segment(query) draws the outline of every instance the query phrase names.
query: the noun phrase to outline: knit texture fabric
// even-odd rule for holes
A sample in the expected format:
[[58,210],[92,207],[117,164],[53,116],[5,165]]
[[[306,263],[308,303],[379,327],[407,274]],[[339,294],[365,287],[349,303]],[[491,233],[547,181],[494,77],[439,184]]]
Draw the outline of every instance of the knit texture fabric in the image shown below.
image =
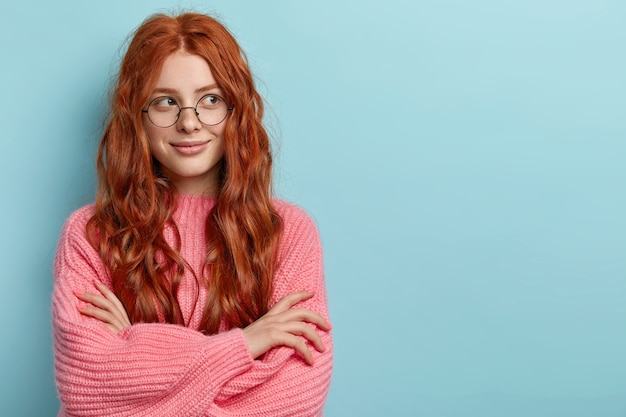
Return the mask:
[[[330,333],[316,328],[326,348],[325,352],[319,353],[308,343],[315,363],[310,367],[293,348],[281,347],[272,349],[259,360],[252,360],[241,328],[207,336],[198,331],[206,294],[189,271],[185,272],[179,293],[179,302],[188,327],[164,323],[145,323],[135,324],[116,335],[101,322],[79,313],[77,307],[84,304],[73,293],[98,293],[93,281],[100,281],[111,288],[110,276],[99,255],[86,238],[85,227],[94,210],[93,204],[77,210],[69,217],[62,231],[54,264],[55,283],[52,298],[52,312],[56,384],[61,402],[60,416],[239,416],[321,416],[332,373],[332,341]],[[273,204],[283,219],[284,229],[277,260],[272,305],[288,294],[302,290],[314,292],[316,296],[297,305],[314,311],[328,319],[327,303],[320,240],[315,224],[303,210],[287,202],[275,200]],[[179,230],[182,244],[181,255],[196,272],[200,271],[206,254],[205,221],[215,202],[213,198],[185,195],[178,197],[178,206],[173,218]],[[166,239],[174,238],[165,230]]]

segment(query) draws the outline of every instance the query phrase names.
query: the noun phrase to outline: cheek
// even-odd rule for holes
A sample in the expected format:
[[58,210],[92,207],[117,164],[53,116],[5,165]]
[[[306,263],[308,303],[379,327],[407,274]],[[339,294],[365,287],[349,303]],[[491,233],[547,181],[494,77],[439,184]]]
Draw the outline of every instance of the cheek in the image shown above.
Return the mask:
[[224,142],[223,138],[221,138],[216,145],[217,145],[215,149],[215,155],[217,159],[223,159],[225,154],[225,142]]
[[152,138],[158,136],[155,131],[154,128],[154,126],[146,125],[144,122],[143,130],[146,137],[148,141],[148,143],[152,143]]
[[146,143],[148,144],[149,150],[153,156],[156,156],[154,152],[158,153],[161,148],[165,140],[165,135],[162,129],[157,128],[149,126],[144,126],[144,132],[146,139]]
[[148,136],[146,142],[147,146],[147,150],[153,162],[151,163],[156,163],[157,165],[155,168],[165,165],[168,163],[167,157],[167,153],[162,145],[157,141],[155,141],[153,135],[152,137]]
[[219,154],[220,158],[224,156],[225,152],[225,124],[218,126],[221,128],[218,130],[214,130],[213,133],[216,137],[217,144],[216,151]]

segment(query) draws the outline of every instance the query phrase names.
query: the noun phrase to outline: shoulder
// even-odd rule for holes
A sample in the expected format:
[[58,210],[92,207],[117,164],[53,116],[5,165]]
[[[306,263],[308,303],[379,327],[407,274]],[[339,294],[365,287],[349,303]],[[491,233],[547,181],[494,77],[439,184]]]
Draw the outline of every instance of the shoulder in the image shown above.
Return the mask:
[[281,215],[295,213],[301,215],[306,215],[306,212],[300,207],[295,204],[285,200],[277,198],[275,198],[271,201],[274,207]]
[[65,235],[77,233],[84,234],[86,225],[90,218],[94,215],[95,211],[95,204],[92,203],[84,206],[74,211],[70,215],[66,220],[64,225],[62,234]]
[[[304,289],[318,293],[324,287],[323,258],[323,252],[320,237],[315,220],[302,208],[292,203],[281,200],[274,200],[274,207],[282,218],[283,228],[278,254],[274,283],[276,301],[288,294]],[[322,311],[314,308],[315,311]]]
[[71,213],[65,222],[60,235],[57,248],[57,255],[68,250],[70,250],[82,247],[90,247],[87,240],[87,232],[86,227],[89,220],[93,215],[95,211],[95,204],[89,204],[78,209]]
[[297,253],[302,255],[307,254],[314,254],[321,253],[321,241],[316,222],[304,209],[290,202],[278,199],[273,200],[274,207],[282,219],[283,225],[283,229],[281,241],[279,258],[289,257]]
[[317,225],[315,220],[302,208],[290,202],[279,199],[274,199],[273,202],[274,207],[283,220],[284,233],[288,235],[292,233],[310,233],[317,234]]
[[68,280],[70,276],[82,276],[103,277],[105,273],[102,262],[98,253],[95,248],[91,244],[87,235],[87,224],[95,212],[95,206],[91,204],[74,211],[67,219],[64,225],[57,245],[57,249],[54,264],[55,275],[56,279]]
[[92,217],[95,212],[95,204],[91,203],[77,209],[69,215],[67,222],[69,223],[80,222],[86,222]]

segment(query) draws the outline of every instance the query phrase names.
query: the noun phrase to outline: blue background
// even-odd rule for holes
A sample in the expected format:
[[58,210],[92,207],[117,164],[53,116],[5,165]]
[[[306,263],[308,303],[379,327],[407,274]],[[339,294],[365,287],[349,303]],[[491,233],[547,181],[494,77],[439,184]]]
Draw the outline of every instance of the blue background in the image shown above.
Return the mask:
[[332,1],[194,2],[108,0],[99,2],[26,0],[5,5],[0,16],[1,78],[0,124],[2,193],[0,247],[1,260],[0,323],[3,334],[0,350],[0,414],[8,416],[54,416],[58,407],[53,376],[50,321],[51,265],[60,228],[71,211],[93,199],[95,182],[93,158],[102,127],[108,89],[124,39],[149,13],[191,7],[218,16],[239,39],[259,80],[258,87],[269,103],[268,124],[275,140],[277,194],[301,205],[318,221],[325,249],[327,280],[336,347],[335,371],[325,415],[334,416],[626,416],[626,16],[626,3],[620,0],[520,0]]

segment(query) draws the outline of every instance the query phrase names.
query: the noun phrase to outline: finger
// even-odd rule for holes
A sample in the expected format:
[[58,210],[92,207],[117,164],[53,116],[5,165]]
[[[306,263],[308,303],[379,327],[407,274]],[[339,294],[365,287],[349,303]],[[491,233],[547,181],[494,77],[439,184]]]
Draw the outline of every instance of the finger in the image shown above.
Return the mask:
[[304,338],[310,342],[314,346],[317,351],[321,352],[325,351],[325,347],[321,338],[319,334],[309,325],[305,323],[301,322],[293,322],[284,324],[281,330],[291,334],[300,336]]
[[[122,324],[123,328],[131,325],[124,310],[120,311],[114,303],[100,295],[88,293],[81,294],[79,293],[74,293],[78,298],[95,306],[92,310],[91,307],[88,311],[96,312],[97,315],[87,314],[102,321],[118,325]],[[114,319],[116,323],[112,323]]]
[[291,308],[291,307],[299,302],[309,299],[314,296],[314,293],[306,291],[299,291],[288,295],[284,297],[275,304],[270,310],[267,314],[278,314]]
[[102,294],[107,299],[116,305],[117,308],[125,312],[125,308],[117,296],[105,285],[97,281],[93,281],[98,289]]
[[111,313],[105,310],[90,305],[85,307],[77,308],[83,314],[92,317],[101,321],[109,323],[113,321],[115,318]]
[[125,308],[124,306],[117,296],[105,285],[95,280],[94,282],[98,289],[104,296],[108,300],[113,303],[117,310],[115,313],[127,326],[131,326],[131,323]]
[[119,328],[115,326],[108,323],[104,323],[105,326],[111,331],[116,334],[120,332],[124,328]]
[[313,324],[324,330],[329,331],[332,327],[328,321],[324,317],[313,311],[308,309],[300,308],[295,309],[291,309],[276,315],[271,319],[277,319],[283,321],[301,321]]
[[87,293],[75,293],[76,297],[84,301],[94,305],[102,309],[109,310],[111,306],[110,301],[103,297],[103,296],[86,292]]
[[[101,323],[105,325],[109,330],[116,334],[120,332],[124,328],[120,328],[114,325],[107,322],[102,321],[98,319]],[[79,309],[80,312],[85,315],[89,315],[87,314]]]
[[117,334],[125,328],[127,327],[116,318],[109,313],[105,311],[92,306],[89,306],[84,308],[79,308],[79,312],[84,315],[91,317],[103,323],[106,327],[112,331]]
[[313,359],[312,354],[310,350],[302,338],[285,332],[285,338],[282,344],[286,346],[290,347],[301,354],[305,360],[306,364],[313,365]]

